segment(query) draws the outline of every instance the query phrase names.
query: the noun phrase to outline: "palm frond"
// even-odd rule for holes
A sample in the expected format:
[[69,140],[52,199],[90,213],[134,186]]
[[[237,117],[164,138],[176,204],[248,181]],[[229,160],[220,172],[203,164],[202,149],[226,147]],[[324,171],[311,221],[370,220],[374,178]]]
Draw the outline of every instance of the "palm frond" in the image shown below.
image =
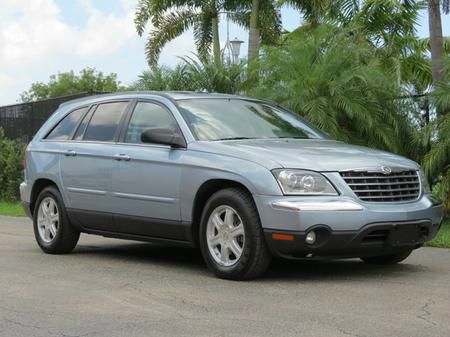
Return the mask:
[[[279,43],[282,30],[281,14],[278,6],[272,0],[265,0],[260,2],[260,9],[259,24],[261,36],[261,41],[263,45],[275,45]],[[249,2],[240,2],[237,8],[229,12],[230,19],[236,24],[248,30],[250,26],[251,5],[251,1]],[[227,3],[228,8],[230,8],[236,4]]]
[[151,10],[152,1],[150,0],[139,0],[136,9],[134,23],[139,36],[142,36],[143,33],[147,24],[151,17]]
[[[406,139],[412,139],[415,131],[405,120],[404,115],[396,114],[397,111],[402,111],[401,102],[397,99],[402,92],[395,75],[387,71],[383,63],[375,60],[371,45],[361,45],[359,36],[348,34],[349,29],[338,29],[332,26],[323,25],[310,32],[297,32],[281,47],[265,49],[258,66],[257,85],[249,89],[251,94],[273,99],[304,116],[320,128],[336,138],[408,155],[413,152]],[[249,82],[256,80],[250,76]]]
[[194,37],[196,44],[198,52],[201,58],[205,58],[209,55],[213,38],[212,21],[212,14],[208,12],[202,12],[200,15],[200,20],[194,24]]
[[184,10],[170,13],[164,16],[159,23],[159,26],[150,32],[146,45],[146,53],[148,62],[152,67],[156,65],[158,60],[159,54],[166,43],[181,35],[183,33],[195,25],[201,18],[201,15],[190,9],[186,9]]
[[185,64],[186,70],[195,89],[195,90],[200,91],[226,93],[239,93],[241,89],[244,78],[245,70],[244,72],[245,63],[233,64],[218,64],[207,59],[202,59],[198,57],[192,57],[188,56],[182,58]]

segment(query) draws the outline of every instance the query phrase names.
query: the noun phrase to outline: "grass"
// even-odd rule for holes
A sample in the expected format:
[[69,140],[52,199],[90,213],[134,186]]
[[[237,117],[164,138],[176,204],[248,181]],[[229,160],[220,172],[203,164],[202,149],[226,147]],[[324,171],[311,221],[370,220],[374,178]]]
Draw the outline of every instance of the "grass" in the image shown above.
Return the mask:
[[450,218],[447,218],[442,225],[442,226],[438,234],[435,239],[427,243],[427,246],[443,248],[450,248]]
[[25,213],[20,203],[16,202],[0,201],[0,215],[13,216],[19,217],[21,216],[25,216]]

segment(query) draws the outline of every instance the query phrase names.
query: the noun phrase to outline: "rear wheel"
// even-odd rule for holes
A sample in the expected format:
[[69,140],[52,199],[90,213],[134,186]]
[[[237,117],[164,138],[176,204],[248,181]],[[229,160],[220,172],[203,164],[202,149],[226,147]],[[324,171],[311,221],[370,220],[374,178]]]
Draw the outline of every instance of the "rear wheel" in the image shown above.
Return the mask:
[[33,221],[35,237],[38,244],[43,251],[50,254],[62,254],[71,252],[75,247],[79,239],[80,232],[73,227],[69,222],[62,198],[59,192],[55,187],[51,186],[44,189],[39,195],[37,199],[33,215]]
[[408,250],[399,253],[381,256],[369,257],[363,257],[360,259],[367,263],[374,264],[384,265],[395,264],[399,263],[405,260],[412,252],[412,250]]
[[203,211],[200,232],[200,245],[204,259],[209,269],[213,271],[216,276],[226,279],[239,280],[251,279],[262,275],[270,264],[271,256],[264,240],[258,213],[252,197],[245,190],[237,188],[228,188],[217,192],[208,200]]

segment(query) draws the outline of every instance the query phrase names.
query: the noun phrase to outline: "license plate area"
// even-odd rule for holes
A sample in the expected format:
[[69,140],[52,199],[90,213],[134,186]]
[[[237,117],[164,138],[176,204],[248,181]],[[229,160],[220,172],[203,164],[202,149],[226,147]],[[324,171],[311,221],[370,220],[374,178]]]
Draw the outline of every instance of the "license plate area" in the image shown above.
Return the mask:
[[392,230],[390,234],[390,240],[389,240],[392,245],[401,245],[417,243],[421,241],[422,237],[421,230],[421,226],[418,224],[394,224]]

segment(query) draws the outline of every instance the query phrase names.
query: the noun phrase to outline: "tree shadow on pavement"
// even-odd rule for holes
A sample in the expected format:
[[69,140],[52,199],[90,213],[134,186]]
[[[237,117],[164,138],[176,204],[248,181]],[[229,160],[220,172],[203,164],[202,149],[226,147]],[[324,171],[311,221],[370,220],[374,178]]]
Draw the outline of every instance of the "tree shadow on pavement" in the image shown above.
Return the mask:
[[74,253],[75,254],[100,256],[105,258],[125,260],[132,262],[138,262],[174,265],[185,265],[195,267],[195,266],[203,268],[203,261],[200,251],[188,247],[166,244],[150,243],[123,241],[117,241],[118,244],[101,244],[96,245],[82,244],[78,245]]
[[[413,264],[408,260],[400,264],[383,266],[366,264],[358,259],[334,260],[289,260],[274,258],[270,267],[261,281],[275,280],[280,281],[319,281],[324,282],[349,279],[372,279],[376,278],[401,279],[417,274],[426,272],[427,268],[421,265]],[[92,255],[111,260],[121,261],[171,267],[178,267],[186,271],[191,271],[195,273],[208,273],[199,250],[184,247],[149,243],[137,243],[124,241],[117,244],[101,244],[96,245],[80,244],[73,253],[77,255]]]
[[317,259],[305,260],[294,260],[274,259],[270,268],[265,276],[265,280],[288,280],[319,281],[323,282],[350,279],[354,280],[369,279],[367,280],[380,279],[402,279],[420,273],[426,272],[426,268],[420,265],[408,263],[408,260],[400,264],[394,265],[373,265],[365,263],[358,259],[323,260]]

